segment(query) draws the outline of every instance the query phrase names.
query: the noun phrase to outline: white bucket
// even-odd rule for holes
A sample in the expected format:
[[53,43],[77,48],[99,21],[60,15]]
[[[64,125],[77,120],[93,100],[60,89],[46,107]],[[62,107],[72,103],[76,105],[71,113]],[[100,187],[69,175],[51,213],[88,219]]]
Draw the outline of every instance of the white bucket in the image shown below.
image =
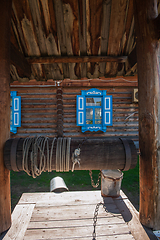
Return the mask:
[[60,193],[61,192],[68,191],[68,189],[63,179],[64,178],[58,177],[53,178],[50,182],[50,192]]
[[104,197],[118,197],[120,194],[121,184],[123,176],[123,173],[119,170],[102,170],[101,185],[101,195]]

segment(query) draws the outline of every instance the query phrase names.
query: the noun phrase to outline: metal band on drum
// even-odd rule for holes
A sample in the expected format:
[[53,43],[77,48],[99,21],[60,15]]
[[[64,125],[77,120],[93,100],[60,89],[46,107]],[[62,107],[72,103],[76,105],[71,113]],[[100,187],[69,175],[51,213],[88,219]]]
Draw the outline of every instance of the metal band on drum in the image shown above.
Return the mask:
[[20,139],[21,138],[14,138],[13,143],[12,141],[10,156],[11,168],[14,172],[15,171],[19,172],[19,170],[17,166],[16,158],[17,146]]
[[124,169],[121,170],[125,171],[129,170],[131,166],[131,162],[132,158],[131,155],[131,151],[130,146],[127,139],[125,138],[118,138],[122,141],[125,151],[125,160],[126,160],[125,164]]

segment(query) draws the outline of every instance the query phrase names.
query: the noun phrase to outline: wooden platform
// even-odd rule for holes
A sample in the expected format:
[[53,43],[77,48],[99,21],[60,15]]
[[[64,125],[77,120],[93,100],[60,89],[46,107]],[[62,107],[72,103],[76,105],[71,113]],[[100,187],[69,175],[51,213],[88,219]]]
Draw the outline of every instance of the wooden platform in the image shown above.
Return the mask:
[[92,235],[93,231],[93,218],[96,205],[100,202],[104,202],[107,210],[106,212],[101,205],[99,209],[96,227],[96,240],[108,239],[127,240],[133,239],[140,240],[150,239],[144,230],[138,219],[138,213],[121,190],[120,198],[101,198],[101,191],[88,191],[82,192],[78,192],[48,193],[24,193],[15,208],[12,214],[12,225],[11,227],[3,239],[5,240],[14,239],[19,240],[50,239],[81,239],[86,240],[93,239]]

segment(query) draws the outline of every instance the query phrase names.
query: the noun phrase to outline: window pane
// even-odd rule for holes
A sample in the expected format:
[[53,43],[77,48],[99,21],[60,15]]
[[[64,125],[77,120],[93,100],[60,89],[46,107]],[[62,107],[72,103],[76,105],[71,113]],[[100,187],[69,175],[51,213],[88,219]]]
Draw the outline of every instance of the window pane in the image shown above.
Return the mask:
[[102,123],[101,120],[95,120],[95,124],[101,124]]
[[102,116],[101,112],[101,108],[95,108],[95,119],[101,119],[101,114]]
[[91,108],[87,108],[86,111],[86,124],[93,124],[93,109]]
[[86,120],[86,124],[93,124],[93,120]]
[[86,106],[101,106],[101,98],[95,97],[94,98],[90,97],[88,98],[86,98]]
[[87,108],[86,111],[86,119],[93,119],[93,109],[91,108]]

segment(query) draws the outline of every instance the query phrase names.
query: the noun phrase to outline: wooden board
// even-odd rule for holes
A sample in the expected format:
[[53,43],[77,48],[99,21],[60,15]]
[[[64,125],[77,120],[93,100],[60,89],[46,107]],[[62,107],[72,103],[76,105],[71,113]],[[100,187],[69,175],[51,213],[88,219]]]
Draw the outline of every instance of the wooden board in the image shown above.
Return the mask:
[[35,204],[20,204],[22,205],[17,205],[14,210],[12,214],[12,225],[7,234],[4,238],[4,240],[10,240],[12,239],[23,240],[24,235],[28,226]]
[[113,199],[109,197],[103,198],[102,199],[100,191],[88,191],[82,192],[47,193],[24,193],[12,214],[12,226],[4,238],[4,240],[18,240],[22,239],[26,240],[43,239],[80,239],[87,240],[93,238],[92,234],[94,229],[93,224],[93,217],[97,203],[102,202],[105,204],[106,210],[101,206],[99,208],[95,231],[97,240],[107,239],[111,240],[115,239],[120,240],[128,240],[132,239],[141,240],[149,240],[145,232],[138,219],[138,213],[129,201],[125,194],[121,191],[120,197]]

